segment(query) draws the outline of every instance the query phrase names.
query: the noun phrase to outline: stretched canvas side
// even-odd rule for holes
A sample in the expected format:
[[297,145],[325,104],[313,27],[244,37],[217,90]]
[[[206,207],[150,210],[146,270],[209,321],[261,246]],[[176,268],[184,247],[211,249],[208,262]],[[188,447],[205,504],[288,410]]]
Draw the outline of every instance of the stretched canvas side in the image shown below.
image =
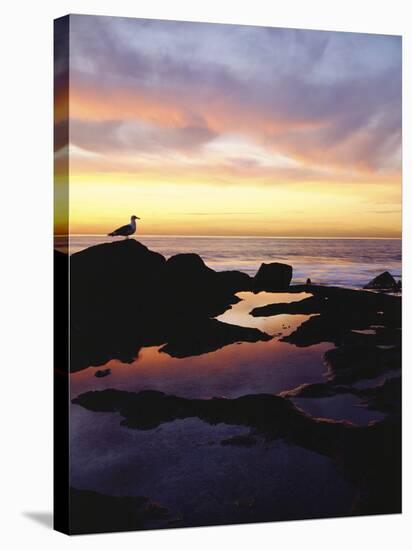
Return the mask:
[[54,529],[69,534],[69,334],[69,169],[69,33],[70,17],[66,16],[54,21],[54,437]]

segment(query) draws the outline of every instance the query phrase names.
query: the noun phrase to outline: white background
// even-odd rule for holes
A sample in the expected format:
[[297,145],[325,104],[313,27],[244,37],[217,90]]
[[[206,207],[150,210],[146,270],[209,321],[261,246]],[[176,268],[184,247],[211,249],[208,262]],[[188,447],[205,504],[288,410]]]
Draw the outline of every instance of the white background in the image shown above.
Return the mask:
[[[0,312],[1,316],[0,391],[0,539],[3,548],[98,548],[103,550],[118,545],[126,549],[139,546],[147,548],[192,549],[236,547],[240,549],[260,546],[336,550],[369,546],[375,549],[402,549],[411,547],[407,541],[408,525],[412,523],[410,469],[404,470],[404,515],[331,520],[309,521],[227,527],[69,537],[53,531],[49,528],[52,505],[52,158],[52,18],[69,13],[85,13],[248,24],[395,34],[404,35],[404,284],[408,291],[403,303],[409,305],[411,255],[410,250],[410,233],[411,173],[408,155],[411,151],[411,68],[412,16],[408,12],[409,0],[302,0],[242,2],[238,0],[151,0],[147,2],[125,1],[10,1],[2,4],[0,27],[0,115],[1,162],[0,167]],[[404,357],[404,425],[410,431],[410,407],[407,403],[411,388],[409,373],[411,353],[407,344]],[[410,462],[410,437],[406,439],[404,465]],[[404,317],[405,345],[411,334]]]

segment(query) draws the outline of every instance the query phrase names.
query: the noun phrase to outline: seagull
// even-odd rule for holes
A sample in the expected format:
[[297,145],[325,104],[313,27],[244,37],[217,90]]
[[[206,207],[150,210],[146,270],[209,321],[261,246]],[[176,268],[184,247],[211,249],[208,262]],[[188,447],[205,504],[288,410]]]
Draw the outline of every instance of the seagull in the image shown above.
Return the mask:
[[110,236],[125,236],[127,240],[128,239],[130,235],[134,234],[136,231],[136,220],[140,220],[140,218],[134,215],[132,215],[129,224],[120,227],[107,235]]

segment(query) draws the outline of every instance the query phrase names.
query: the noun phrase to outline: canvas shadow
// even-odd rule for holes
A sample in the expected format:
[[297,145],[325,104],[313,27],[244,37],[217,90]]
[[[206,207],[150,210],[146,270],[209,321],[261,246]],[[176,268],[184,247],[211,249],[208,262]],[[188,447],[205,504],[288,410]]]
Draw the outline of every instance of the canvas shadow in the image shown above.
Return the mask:
[[53,529],[53,516],[52,512],[48,511],[40,512],[42,511],[25,511],[22,515],[27,518],[31,520],[48,529]]

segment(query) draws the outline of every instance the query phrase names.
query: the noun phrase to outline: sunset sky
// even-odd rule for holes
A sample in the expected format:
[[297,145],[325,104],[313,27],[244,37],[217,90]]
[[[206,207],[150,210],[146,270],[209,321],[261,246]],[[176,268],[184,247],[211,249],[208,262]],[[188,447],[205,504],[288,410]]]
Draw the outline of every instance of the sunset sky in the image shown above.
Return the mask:
[[[401,225],[401,37],[390,36],[87,16],[70,16],[70,233],[104,234],[127,222],[132,213],[142,218],[139,232],[146,234],[387,237],[399,237]],[[59,163],[68,150],[59,143],[56,152],[56,186],[64,185],[65,176]],[[56,133],[65,114],[56,109]]]

